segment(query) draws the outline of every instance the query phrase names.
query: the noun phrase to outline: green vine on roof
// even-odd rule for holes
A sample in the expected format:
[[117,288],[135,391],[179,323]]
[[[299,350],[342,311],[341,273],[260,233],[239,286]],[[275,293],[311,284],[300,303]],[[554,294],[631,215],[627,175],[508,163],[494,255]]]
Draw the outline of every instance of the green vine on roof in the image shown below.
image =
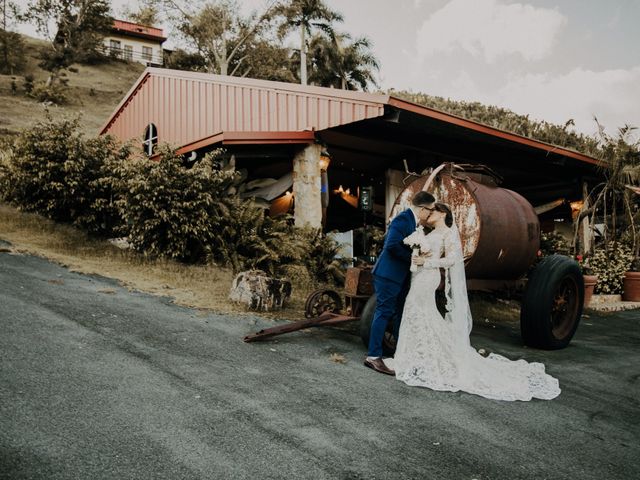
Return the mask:
[[502,130],[578,152],[596,158],[602,158],[603,154],[600,142],[594,137],[585,135],[571,130],[574,125],[573,119],[568,120],[563,126],[554,124],[544,121],[537,121],[530,119],[528,115],[521,115],[507,109],[477,102],[456,101],[426,94],[395,90],[391,89],[387,93],[402,99]]

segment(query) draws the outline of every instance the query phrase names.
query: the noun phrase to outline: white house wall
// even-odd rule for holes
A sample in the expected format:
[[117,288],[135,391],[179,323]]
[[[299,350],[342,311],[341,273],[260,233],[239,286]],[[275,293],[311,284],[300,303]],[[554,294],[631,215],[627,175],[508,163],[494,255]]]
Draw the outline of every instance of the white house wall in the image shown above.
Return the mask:
[[[163,50],[160,42],[156,42],[139,38],[135,38],[123,35],[111,34],[104,38],[104,44],[108,52],[111,50],[110,41],[115,40],[120,42],[120,49],[121,47],[119,58],[125,58],[125,46],[130,45],[133,49],[132,60],[136,61],[145,65],[151,64],[158,65],[163,65]],[[145,58],[143,55],[143,47],[148,47],[152,49],[152,57],[150,60]]]

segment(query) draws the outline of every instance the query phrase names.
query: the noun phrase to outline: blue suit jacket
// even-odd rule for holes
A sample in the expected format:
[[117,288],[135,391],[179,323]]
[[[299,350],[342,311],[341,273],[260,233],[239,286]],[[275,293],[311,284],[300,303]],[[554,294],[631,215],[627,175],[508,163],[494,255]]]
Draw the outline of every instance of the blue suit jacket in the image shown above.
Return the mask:
[[377,276],[402,284],[406,279],[410,271],[411,257],[411,248],[403,243],[403,239],[413,233],[416,228],[416,224],[415,217],[411,209],[407,209],[395,217],[389,225],[384,244],[383,249],[374,267],[372,273]]

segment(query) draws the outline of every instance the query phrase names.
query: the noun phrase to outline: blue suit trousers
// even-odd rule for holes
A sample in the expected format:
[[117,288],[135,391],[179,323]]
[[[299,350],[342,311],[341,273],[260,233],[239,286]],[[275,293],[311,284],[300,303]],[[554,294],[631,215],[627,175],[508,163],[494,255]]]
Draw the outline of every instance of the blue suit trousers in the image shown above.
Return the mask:
[[405,301],[409,288],[409,278],[402,284],[393,281],[376,275],[374,275],[373,280],[376,297],[376,308],[371,326],[369,342],[368,356],[375,357],[381,357],[383,354],[383,338],[389,322],[393,322],[393,334],[397,341],[400,323]]

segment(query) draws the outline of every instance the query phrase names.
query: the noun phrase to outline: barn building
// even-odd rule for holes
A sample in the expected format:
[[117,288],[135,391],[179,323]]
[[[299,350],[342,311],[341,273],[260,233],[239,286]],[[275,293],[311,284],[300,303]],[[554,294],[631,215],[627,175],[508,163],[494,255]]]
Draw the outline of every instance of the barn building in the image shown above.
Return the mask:
[[[158,144],[166,142],[175,146],[188,164],[211,150],[223,147],[228,157],[246,177],[243,195],[258,197],[270,202],[273,213],[293,208],[296,224],[344,230],[360,226],[364,220],[383,225],[397,195],[413,171],[419,173],[447,162],[491,167],[505,187],[521,194],[543,213],[541,220],[570,216],[570,202],[582,200],[584,183],[597,177],[596,159],[577,152],[507,132],[383,94],[347,91],[328,88],[156,68],[147,68],[115,110],[99,133],[113,135],[123,141],[136,140],[147,155],[154,155]],[[357,208],[369,200],[373,210],[365,218]]]

